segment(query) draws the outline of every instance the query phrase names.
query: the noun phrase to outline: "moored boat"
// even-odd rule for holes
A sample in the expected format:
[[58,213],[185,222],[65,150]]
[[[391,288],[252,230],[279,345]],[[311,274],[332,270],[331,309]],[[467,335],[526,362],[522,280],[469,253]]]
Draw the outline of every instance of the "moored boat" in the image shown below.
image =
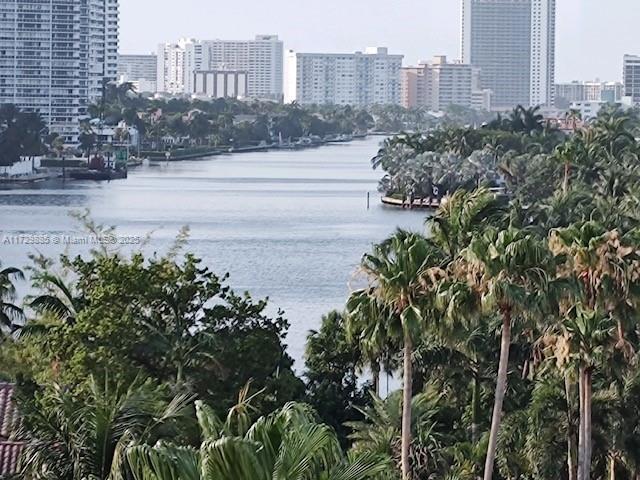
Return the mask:
[[126,179],[128,175],[126,170],[116,170],[112,169],[94,170],[89,169],[85,170],[75,170],[69,173],[69,177],[76,180],[111,181],[109,180]]

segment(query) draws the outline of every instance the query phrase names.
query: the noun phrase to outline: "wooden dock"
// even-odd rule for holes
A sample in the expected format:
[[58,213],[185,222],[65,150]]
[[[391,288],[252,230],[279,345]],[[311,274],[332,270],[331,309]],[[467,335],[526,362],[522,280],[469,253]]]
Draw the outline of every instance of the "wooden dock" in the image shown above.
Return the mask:
[[412,203],[407,199],[404,200],[392,197],[383,196],[381,200],[384,205],[386,205],[398,208],[415,209],[435,209],[439,208],[440,204],[440,199],[414,199]]

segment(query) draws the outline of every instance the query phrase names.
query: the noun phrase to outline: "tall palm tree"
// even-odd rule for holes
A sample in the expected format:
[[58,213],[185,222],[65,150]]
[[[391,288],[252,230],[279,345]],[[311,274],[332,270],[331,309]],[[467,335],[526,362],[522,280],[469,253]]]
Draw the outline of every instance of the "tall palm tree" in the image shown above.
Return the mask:
[[383,243],[374,247],[373,252],[364,256],[361,266],[362,270],[369,280],[369,287],[353,294],[350,306],[366,303],[368,297],[381,305],[389,314],[385,328],[391,338],[403,347],[403,407],[401,453],[401,460],[403,480],[410,480],[410,466],[409,451],[411,440],[411,401],[413,392],[412,385],[412,361],[413,347],[427,324],[428,318],[433,312],[433,302],[430,298],[442,274],[445,256],[435,244],[418,234],[400,230]]
[[387,471],[389,466],[384,456],[370,453],[347,457],[342,452],[335,434],[329,427],[316,423],[314,412],[302,404],[290,403],[272,414],[260,418],[251,425],[247,410],[231,411],[225,422],[221,420],[204,404],[196,402],[197,415],[203,437],[202,446],[198,449],[161,442],[153,446],[135,446],[127,449],[127,459],[135,480],[277,480],[298,478],[312,480],[365,480]]
[[578,480],[587,480],[591,478],[591,469],[593,445],[592,423],[593,389],[593,374],[595,369],[603,364],[613,345],[613,333],[615,329],[614,323],[609,316],[605,315],[598,311],[591,311],[578,306],[574,316],[565,321],[565,326],[568,336],[569,352],[578,364],[579,372],[580,424],[579,430],[578,453]]
[[5,329],[10,331],[14,331],[18,322],[24,318],[24,311],[14,303],[16,299],[16,290],[14,282],[24,280],[24,275],[22,271],[16,268],[7,267],[3,269],[0,262],[0,330]]
[[602,356],[602,343],[612,334],[609,330],[609,323],[617,339],[616,347],[629,359],[633,354],[633,349],[626,338],[626,330],[636,330],[635,318],[638,302],[638,242],[635,230],[622,235],[616,230],[608,231],[600,222],[588,221],[551,231],[550,245],[556,255],[566,258],[566,264],[563,269],[564,275],[572,277],[578,289],[574,299],[577,306],[573,315],[567,315],[566,328],[571,339],[575,357],[579,360],[580,417],[579,443],[578,480],[590,479],[592,446],[591,423],[591,407],[592,373],[597,364],[595,355]]
[[635,311],[640,301],[639,280],[640,268],[638,250],[640,239],[637,231],[632,230],[623,235],[617,230],[608,230],[600,223],[592,220],[574,224],[566,228],[553,230],[550,236],[550,247],[557,256],[565,256],[567,261],[566,274],[572,274],[580,290],[580,299],[584,299],[585,307],[595,311],[599,309],[615,319],[617,327],[617,347],[630,355],[630,347],[625,337],[625,330],[635,328]]
[[462,261],[461,270],[480,299],[484,310],[488,312],[497,311],[502,321],[499,364],[489,442],[485,464],[484,480],[491,480],[493,476],[498,436],[500,429],[504,399],[506,391],[512,327],[515,322],[521,322],[532,317],[542,310],[545,293],[549,289],[550,281],[549,272],[553,271],[553,257],[546,244],[525,231],[512,228],[500,231],[490,228],[483,234],[473,239],[470,244],[461,255]]
[[563,194],[568,195],[569,184],[571,173],[571,165],[580,164],[581,160],[585,153],[582,143],[578,141],[568,141],[558,146],[554,153],[555,158],[564,165],[564,177],[562,185]]

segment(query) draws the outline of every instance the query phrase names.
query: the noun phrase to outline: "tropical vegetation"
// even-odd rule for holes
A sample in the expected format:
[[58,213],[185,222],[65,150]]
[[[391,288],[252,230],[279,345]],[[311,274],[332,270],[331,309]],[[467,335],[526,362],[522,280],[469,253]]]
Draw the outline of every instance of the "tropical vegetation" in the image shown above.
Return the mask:
[[[517,109],[510,117],[476,129],[445,130],[419,135],[402,135],[386,141],[374,163],[419,178],[412,185],[447,185],[437,210],[429,212],[423,232],[399,230],[363,256],[344,312],[329,312],[308,338],[304,366],[297,373],[285,347],[288,324],[283,314],[268,315],[267,303],[233,291],[226,275],[217,275],[184,250],[184,237],[164,256],[99,249],[84,257],[52,259],[37,257],[25,272],[32,283],[30,295],[21,302],[16,293],[26,281],[14,267],[0,273],[0,308],[4,326],[0,344],[0,376],[17,383],[23,423],[19,436],[27,443],[22,462],[26,479],[233,479],[512,480],[637,480],[640,476],[640,353],[640,215],[640,155],[635,112],[605,111],[599,118],[569,136],[540,123],[536,110]],[[490,188],[501,184],[501,195]]]

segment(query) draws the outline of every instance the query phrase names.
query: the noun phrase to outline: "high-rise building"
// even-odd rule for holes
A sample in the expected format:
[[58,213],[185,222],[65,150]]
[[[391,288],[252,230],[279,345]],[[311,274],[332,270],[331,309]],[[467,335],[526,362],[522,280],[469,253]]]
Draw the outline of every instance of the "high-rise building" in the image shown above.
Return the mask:
[[401,101],[400,78],[403,56],[389,54],[387,48],[367,48],[364,53],[358,52],[351,54],[299,53],[291,51],[287,52],[287,85],[285,101],[289,102],[296,101],[301,104],[327,104],[361,106],[380,105],[399,105]]
[[101,99],[104,83],[116,79],[118,43],[118,0],[1,0],[0,5],[0,104],[10,103],[25,111],[39,113],[52,133],[58,133],[69,145],[77,142],[80,119],[86,115],[88,104]]
[[187,48],[197,43],[194,39],[186,39],[181,39],[176,43],[159,44],[157,55],[157,91],[174,95],[186,93],[186,81],[190,76],[190,72],[185,68]]
[[190,40],[182,40],[176,44],[161,44],[158,53],[158,91],[174,94],[189,94],[195,91],[193,72],[204,71],[218,71],[222,70],[243,71],[248,72],[248,97],[281,101],[283,94],[283,42],[274,35],[259,35],[253,40],[206,40],[202,41]]
[[[110,82],[116,80],[117,74],[119,45],[118,38],[119,31],[118,27],[119,21],[118,0],[74,0],[77,2],[89,4],[89,97],[91,102],[97,102],[102,98],[105,82]],[[75,3],[72,0],[66,3]]]
[[152,54],[148,55],[119,55],[117,78],[120,83],[129,82],[133,85],[138,92],[156,92],[157,86],[157,55]]
[[400,88],[401,94],[401,105],[405,108],[409,109],[422,108],[429,108],[428,94],[430,75],[428,64],[420,62],[418,66],[410,66],[401,68],[401,84]]
[[431,108],[436,111],[445,110],[448,106],[455,105],[467,107],[471,108],[472,102],[473,67],[468,64],[447,62],[446,56],[436,56],[430,65],[431,75]]
[[283,42],[275,35],[258,35],[252,40],[216,40],[203,42],[203,63],[210,70],[223,69],[248,71],[248,97],[282,101],[283,95],[283,63],[284,49]]
[[430,63],[422,62],[416,67],[404,67],[401,71],[401,89],[402,105],[406,108],[426,108],[436,111],[445,110],[448,106],[455,105],[472,108],[473,104],[474,78],[474,69],[471,65],[458,62],[448,62],[446,56],[436,56]]
[[629,98],[633,104],[640,104],[640,56],[632,55],[625,55],[623,60],[624,64],[623,69],[624,96]]
[[490,89],[493,93],[493,106],[497,109],[510,109],[518,104],[527,105],[552,105],[554,97],[555,69],[555,23],[556,9],[555,0],[462,0],[462,55],[463,61],[481,69],[481,89]]

